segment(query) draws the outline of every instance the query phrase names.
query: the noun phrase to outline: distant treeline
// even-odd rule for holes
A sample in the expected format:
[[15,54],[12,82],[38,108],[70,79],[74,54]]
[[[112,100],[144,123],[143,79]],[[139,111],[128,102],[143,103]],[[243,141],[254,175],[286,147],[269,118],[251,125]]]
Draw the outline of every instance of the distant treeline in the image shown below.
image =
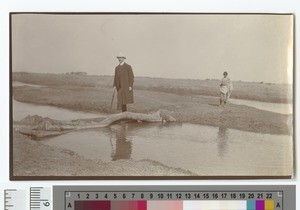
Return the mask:
[[85,72],[68,72],[64,74],[70,75],[68,74],[81,75],[87,75],[87,73]]

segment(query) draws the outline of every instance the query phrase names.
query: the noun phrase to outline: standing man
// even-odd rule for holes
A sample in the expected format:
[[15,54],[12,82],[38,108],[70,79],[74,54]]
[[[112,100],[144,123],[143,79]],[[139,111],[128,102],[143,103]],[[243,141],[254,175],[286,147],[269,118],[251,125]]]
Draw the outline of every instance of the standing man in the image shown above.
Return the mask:
[[122,111],[123,112],[127,111],[127,104],[131,104],[134,102],[133,95],[133,87],[134,77],[133,72],[131,66],[126,63],[125,62],[126,57],[124,54],[120,53],[117,57],[119,64],[115,69],[114,83],[113,85],[116,90],[117,88],[117,109]]

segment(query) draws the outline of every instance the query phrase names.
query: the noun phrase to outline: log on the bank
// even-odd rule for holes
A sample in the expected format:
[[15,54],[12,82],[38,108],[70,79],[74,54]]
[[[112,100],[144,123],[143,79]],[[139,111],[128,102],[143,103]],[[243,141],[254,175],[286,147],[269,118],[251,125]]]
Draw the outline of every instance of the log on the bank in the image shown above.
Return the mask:
[[74,129],[92,128],[105,127],[117,121],[124,120],[135,120],[149,122],[163,122],[161,121],[173,122],[177,120],[169,114],[167,110],[159,110],[159,111],[152,113],[146,114],[142,113],[124,112],[118,114],[114,114],[107,117],[99,123],[97,124],[91,125],[93,124],[83,125],[78,126]]
[[87,120],[89,119],[80,120],[64,121],[54,120],[50,118],[44,118],[40,116],[36,115],[32,116],[28,116],[20,122],[24,125],[18,128],[18,130],[21,134],[27,135],[39,138],[61,135],[73,130],[85,129],[94,128],[101,128],[106,127],[115,122],[122,120],[133,120],[151,122],[173,122],[177,120],[169,114],[171,113],[166,110],[160,110],[153,113],[146,114],[142,113],[124,112],[117,114],[111,115],[100,121],[97,119],[93,119]]

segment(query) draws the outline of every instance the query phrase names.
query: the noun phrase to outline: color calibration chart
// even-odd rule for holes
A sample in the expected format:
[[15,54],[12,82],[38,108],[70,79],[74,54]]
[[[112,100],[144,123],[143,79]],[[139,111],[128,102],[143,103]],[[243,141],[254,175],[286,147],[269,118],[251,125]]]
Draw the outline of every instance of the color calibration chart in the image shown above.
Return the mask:
[[54,192],[57,191],[60,196],[54,196],[54,200],[61,204],[53,209],[76,210],[273,210],[294,209],[293,204],[295,201],[295,186],[230,186],[141,186],[106,186],[102,187],[86,186],[75,186],[65,189],[61,186],[59,187],[54,187]]

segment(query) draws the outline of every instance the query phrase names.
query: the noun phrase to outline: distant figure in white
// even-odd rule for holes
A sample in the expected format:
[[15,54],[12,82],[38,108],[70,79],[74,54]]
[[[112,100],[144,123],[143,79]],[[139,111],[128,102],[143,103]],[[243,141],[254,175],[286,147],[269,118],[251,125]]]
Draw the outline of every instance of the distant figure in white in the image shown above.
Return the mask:
[[224,76],[220,82],[220,106],[219,104],[220,108],[222,105],[222,107],[227,103],[230,96],[232,92],[233,88],[232,82],[231,81],[229,77],[228,78],[228,73],[226,72],[224,72],[223,75]]

